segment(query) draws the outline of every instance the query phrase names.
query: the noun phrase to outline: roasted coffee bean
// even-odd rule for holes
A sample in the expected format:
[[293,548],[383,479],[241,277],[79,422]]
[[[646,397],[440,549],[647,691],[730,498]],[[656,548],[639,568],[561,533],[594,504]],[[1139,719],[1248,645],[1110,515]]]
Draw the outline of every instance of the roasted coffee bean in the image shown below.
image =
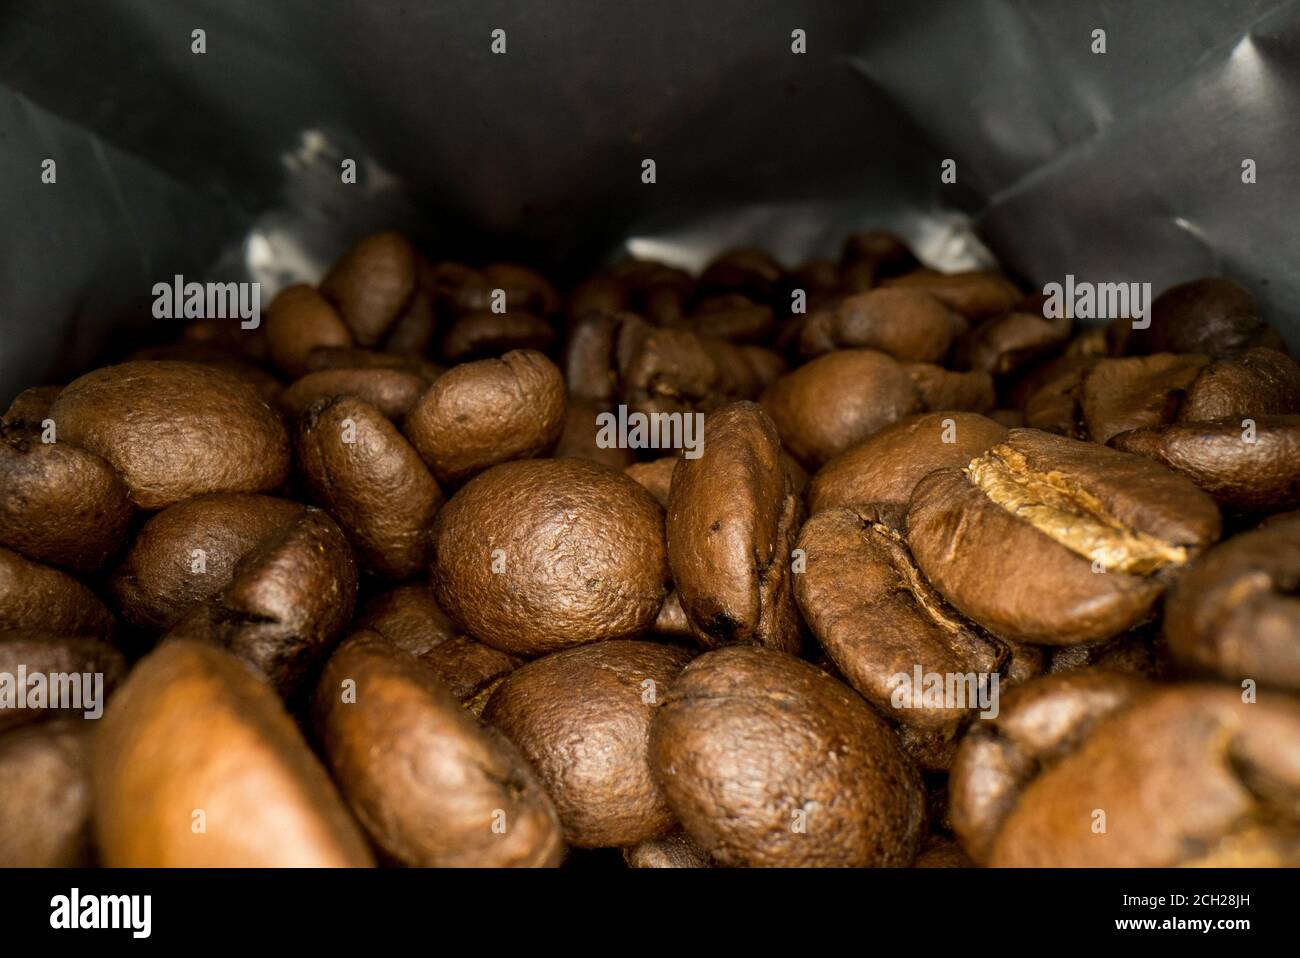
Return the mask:
[[431,545],[427,529],[443,500],[443,493],[413,447],[377,408],[358,398],[341,397],[316,402],[300,419],[296,440],[297,459],[303,476],[314,498],[341,525],[365,567],[389,579],[407,579],[426,567]]
[[904,241],[893,233],[881,230],[856,232],[847,238],[842,249],[842,264],[846,266],[855,263],[868,262],[873,268],[873,273],[883,279],[908,273],[920,268],[920,263]]
[[0,537],[0,545],[17,550],[32,559],[85,574],[97,570],[124,544],[133,512],[127,489],[111,466],[99,456],[65,443],[42,443],[40,422],[30,425],[25,421],[0,421]]
[[659,457],[649,462],[635,463],[626,467],[623,471],[649,491],[663,508],[667,509],[669,504],[669,495],[674,472],[678,459],[677,455]]
[[564,847],[555,810],[533,771],[504,736],[485,726],[461,706],[430,666],[373,633],[359,632],[343,643],[328,661],[312,704],[317,731],[333,775],[358,820],[388,858],[405,865],[462,867],[543,866],[559,864]]
[[472,359],[498,356],[513,350],[549,350],[556,340],[555,330],[544,320],[530,313],[521,312],[497,313],[490,311],[476,311],[459,316],[442,339],[441,356],[450,363],[457,363]]
[[417,286],[417,255],[407,240],[398,233],[386,232],[364,238],[344,254],[333,266],[320,284],[320,291],[337,309],[358,344],[368,347],[377,345],[409,305]]
[[172,638],[197,639],[227,648],[260,670],[281,694],[289,698],[296,692],[351,619],[357,585],[356,563],[344,534],[326,514],[316,509],[304,509],[301,514],[258,544],[240,560],[228,585],[193,609],[168,633]]
[[624,283],[614,276],[604,272],[593,274],[583,279],[571,289],[565,309],[570,329],[581,319],[591,313],[610,313],[624,310],[628,304],[628,291]]
[[917,269],[883,281],[883,287],[921,290],[929,293],[949,307],[972,320],[981,320],[1007,312],[1022,299],[1021,292],[1007,279],[997,273],[974,271],[945,274],[927,269]]
[[699,279],[699,285],[702,293],[742,293],[756,301],[765,303],[773,301],[777,294],[785,272],[780,264],[764,250],[753,248],[738,248],[723,252],[707,265]]
[[668,566],[665,552],[663,511],[644,488],[621,473],[585,460],[520,460],[495,466],[471,480],[440,510],[434,525],[433,585],[439,604],[475,638],[513,654],[532,656],[587,642],[640,635],[651,626],[667,592]]
[[1016,641],[1066,646],[1120,634],[1146,617],[1162,591],[1164,576],[1181,568],[1218,537],[1221,523],[1215,503],[1185,478],[1143,458],[1034,430],[1018,429],[963,469],[945,469],[927,475],[914,489],[907,518],[908,542],[920,568],[942,596],[961,612],[997,634]]
[[368,847],[325,772],[276,696],[240,659],[207,644],[169,640],[140,662],[112,701],[98,730],[93,761],[94,826],[103,863],[111,867],[170,867],[363,866],[373,864]]
[[771,307],[756,302],[740,294],[726,294],[708,298],[698,303],[686,321],[689,326],[702,335],[721,338],[739,343],[748,342],[761,344],[769,340],[775,329],[775,318]]
[[565,423],[565,386],[559,369],[543,355],[532,350],[510,351],[500,358],[459,365],[441,376],[417,403],[403,424],[404,431],[439,483],[458,485],[492,465],[515,459],[532,458],[549,452],[559,439]]
[[676,825],[650,767],[648,754],[651,720],[663,695],[693,654],[681,648],[645,641],[611,641],[591,644],[551,654],[514,671],[500,683],[483,712],[484,719],[503,731],[518,747],[538,774],[556,805],[567,842],[578,847],[626,847],[666,836]]
[[[916,568],[903,536],[901,506],[868,506],[822,510],[803,525],[796,547],[806,556],[806,571],[794,577],[794,592],[809,627],[845,679],[884,715],[900,725],[913,726],[937,740],[928,744],[921,766],[945,768],[958,734],[976,712],[991,705],[980,697],[999,694],[991,676],[1000,676],[1011,660],[1008,645],[965,619],[942,600]],[[914,681],[914,674],[961,677],[961,703],[926,695],[924,685]]]
[[632,338],[622,334],[623,327],[640,327],[644,322],[633,314],[619,311],[596,311],[583,314],[572,327],[566,347],[563,368],[568,390],[575,397],[608,405],[620,397],[620,371],[628,358],[619,354],[619,347],[626,349],[632,344]]
[[[1300,733],[1300,702],[1289,696],[1273,696],[1246,704],[1237,689],[1192,685],[1155,689],[1096,725],[1089,737],[1030,781],[1001,825],[988,860],[994,866],[1026,867],[1299,866],[1300,862],[1300,822],[1296,814],[1300,792],[1300,759],[1294,746]],[[1098,811],[1105,815],[1104,831],[1095,827]]]
[[118,610],[127,623],[158,634],[172,627],[197,604],[210,598],[229,585],[240,562],[263,541],[274,535],[303,513],[304,506],[288,500],[252,494],[219,493],[186,500],[162,510],[143,525],[122,561],[107,581]]
[[3,421],[8,424],[23,423],[30,425],[40,425],[47,416],[50,407],[64,387],[56,385],[47,385],[28,388],[17,395],[4,414]]
[[899,360],[938,363],[946,356],[954,338],[966,328],[965,320],[926,291],[903,288],[880,288],[846,297],[833,306],[809,314],[800,334],[800,352],[810,357],[841,348],[867,348],[886,353]]
[[1090,371],[1097,365],[1101,357],[1090,355],[1064,355],[1041,365],[1016,385],[1021,397],[1017,404],[1023,413],[1024,426],[1083,440],[1090,438],[1083,414],[1083,396],[1084,384]]
[[[1000,704],[1000,714],[990,722],[976,723],[960,745],[950,774],[948,814],[953,830],[966,853],[978,864],[988,864],[1003,825],[1033,777],[1078,746],[1104,718],[1121,710],[1150,688],[1139,677],[1100,671],[1048,676],[1008,692]],[[1093,822],[1087,818],[1079,826],[1087,835]]]
[[312,350],[307,358],[308,372],[345,369],[392,369],[410,373],[420,377],[428,383],[432,383],[445,371],[444,367],[422,357],[379,352],[373,350],[350,347],[322,346]]
[[553,450],[553,458],[573,458],[584,459],[604,465],[617,470],[624,470],[635,462],[635,451],[616,444],[612,445],[600,441],[601,427],[598,421],[598,416],[612,411],[606,404],[569,395],[566,405],[563,430]]
[[284,376],[298,378],[308,371],[308,358],[315,349],[323,347],[351,347],[354,341],[348,327],[328,300],[307,284],[294,284],[282,290],[271,303],[267,312],[265,328],[271,359]]
[[475,714],[480,714],[491,693],[504,677],[522,664],[522,660],[463,635],[438,604],[426,585],[405,585],[379,596],[371,602],[357,619],[357,628],[371,631],[430,666],[454,697]]
[[455,275],[444,268],[441,285],[450,293],[452,302],[457,312],[466,313],[492,310],[499,307],[495,293],[500,289],[507,312],[532,312],[544,318],[559,310],[560,295],[545,277],[529,267],[511,263],[492,263],[477,271],[459,267],[459,274]]
[[929,363],[907,363],[904,368],[918,391],[921,408],[927,411],[967,411],[981,413],[990,411],[996,402],[993,378],[989,373],[981,371],[957,372]]
[[262,368],[240,358],[236,354],[205,343],[181,341],[175,344],[138,349],[128,355],[127,361],[178,361],[209,366],[230,374],[252,388],[262,400],[274,408],[277,404],[284,388],[280,380]]
[[1150,678],[1161,678],[1168,670],[1165,652],[1156,624],[1150,623],[1116,637],[1070,646],[1060,646],[1048,648],[1044,671],[1051,674],[1089,669],[1098,669],[1129,673]]
[[1300,506],[1300,414],[1213,422],[1179,423],[1121,433],[1109,442],[1116,449],[1150,458],[1183,475],[1209,494],[1228,513],[1252,514],[1283,511]]
[[809,514],[815,514],[827,508],[870,503],[884,503],[906,506],[917,483],[930,472],[947,467],[964,466],[1007,437],[1007,428],[979,414],[960,412],[935,412],[907,417],[881,430],[827,462],[813,477],[807,493]]
[[1128,338],[1129,351],[1135,353],[1197,353],[1216,358],[1230,356],[1253,345],[1282,349],[1281,336],[1259,318],[1254,298],[1248,291],[1234,281],[1218,278],[1202,278],[1174,286],[1162,292],[1151,305],[1149,326],[1144,329],[1133,329]]
[[1118,434],[1133,429],[1160,425],[1174,420],[1186,391],[1209,361],[1207,357],[1195,355],[1156,354],[1151,356],[1116,359],[1103,359],[1094,366],[1082,383],[1082,412],[1089,436],[1096,442],[1105,443]]
[[[33,721],[72,707],[74,716],[98,718],[106,697],[113,690],[125,671],[124,657],[117,648],[100,638],[56,632],[0,629],[0,674],[8,677],[0,694],[0,730]],[[27,676],[27,692],[23,699],[18,698],[23,673]],[[65,697],[71,696],[71,707]]]
[[397,420],[405,416],[425,392],[429,382],[422,377],[406,370],[377,368],[321,370],[305,374],[282,392],[279,397],[279,406],[290,421],[295,420],[316,402],[344,396],[360,399],[373,406],[390,419]]
[[800,629],[791,586],[791,553],[802,517],[802,505],[780,460],[780,441],[774,424],[757,404],[742,401],[714,413],[705,419],[702,455],[693,459],[683,456],[676,464],[669,493],[666,530],[669,563],[685,614],[702,642],[710,647],[731,642],[756,642],[793,652],[800,647]]
[[961,338],[955,349],[957,365],[962,368],[1002,375],[1015,371],[1036,359],[1062,347],[1070,335],[1072,322],[1067,318],[1045,318],[1042,314],[1016,310],[989,317]]
[[73,719],[62,719],[0,734],[0,867],[82,867],[92,864],[90,766],[93,723]]
[[819,468],[823,463],[891,423],[920,409],[920,394],[903,366],[886,354],[866,349],[842,349],[823,355],[781,377],[764,391],[759,401],[778,428],[783,443],[792,456],[811,471]]
[[1180,580],[1167,601],[1165,632],[1172,656],[1184,665],[1235,680],[1250,679],[1262,684],[1300,691],[1300,514],[1292,513],[1220,544],[1198,559]]
[[[854,692],[815,667],[778,650],[737,645],[707,653],[689,663],[661,700],[651,731],[651,760],[672,812],[702,849],[723,865],[780,866],[904,866],[914,858],[925,816],[925,795],[918,775],[883,721]],[[737,769],[744,769],[744,788],[735,788]]]
[[647,841],[623,850],[623,862],[630,868],[706,868],[713,867],[712,859],[683,831],[679,829],[662,838]]
[[932,835],[923,842],[921,851],[912,866],[919,868],[967,868],[974,867],[974,863],[965,853],[957,842],[949,837],[938,835]]
[[103,637],[110,635],[114,626],[113,617],[96,595],[73,577],[53,568],[31,561],[8,549],[0,548],[0,630],[45,630],[57,633]]
[[122,478],[135,505],[146,510],[157,510],[185,498],[212,492],[265,492],[282,486],[289,472],[289,438],[279,415],[247,385],[225,371],[201,364],[139,361],[99,369],[75,380],[57,398],[48,414],[57,424],[57,440],[88,450],[106,460]]

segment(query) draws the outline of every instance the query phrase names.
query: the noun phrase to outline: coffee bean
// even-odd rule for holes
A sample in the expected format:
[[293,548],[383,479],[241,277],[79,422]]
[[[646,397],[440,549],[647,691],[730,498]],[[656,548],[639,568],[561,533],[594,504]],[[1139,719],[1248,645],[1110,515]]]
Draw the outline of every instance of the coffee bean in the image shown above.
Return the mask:
[[591,644],[548,655],[513,672],[500,683],[483,712],[483,718],[502,730],[517,746],[537,772],[556,805],[568,843],[581,847],[627,847],[668,835],[675,823],[650,767],[648,752],[651,721],[660,701],[692,654],[684,649],[643,641],[612,641]]
[[[6,675],[5,705],[0,708],[0,730],[37,720],[70,707],[61,699],[54,699],[57,690],[67,688],[74,697],[71,706],[81,706],[72,713],[81,718],[103,706],[104,699],[95,697],[111,693],[125,672],[124,657],[120,651],[102,638],[32,629],[0,629],[0,674]],[[32,678],[43,677],[45,696],[40,702],[28,697],[25,705],[18,695],[24,672],[28,677],[28,696],[33,694]],[[77,677],[77,685],[64,686],[62,677]],[[81,699],[74,699],[79,688]]]
[[624,863],[630,868],[713,868],[713,862],[705,852],[696,845],[684,831],[676,830],[664,838],[651,840],[623,850]]
[[1170,287],[1157,296],[1151,306],[1149,328],[1133,330],[1129,337],[1129,350],[1134,353],[1198,353],[1217,358],[1231,355],[1252,346],[1281,347],[1281,337],[1259,318],[1253,296],[1235,281],[1219,278],[1202,278]]
[[337,261],[319,285],[321,294],[334,304],[358,344],[369,347],[376,345],[408,306],[416,291],[417,275],[417,255],[406,239],[399,234],[390,232],[376,234],[362,239]]
[[76,719],[62,719],[0,734],[0,868],[84,867],[93,863],[91,832],[90,762],[93,725]]
[[1162,574],[1178,570],[1219,536],[1221,519],[1212,501],[1188,480],[1145,459],[1034,430],[1019,429],[963,469],[942,469],[923,478],[913,492],[907,519],[908,541],[919,567],[938,591],[961,612],[995,633],[1016,641],[1066,645],[1109,637],[1131,628],[1149,614],[1163,587]]
[[[778,650],[736,645],[701,655],[685,668],[661,701],[651,732],[651,759],[670,809],[701,848],[723,865],[790,866],[903,866],[914,858],[924,817],[924,794],[918,774],[901,751],[888,728],[854,692],[815,667]],[[744,769],[745,788],[735,788],[736,769]]]
[[94,826],[103,863],[111,867],[178,867],[363,866],[372,864],[372,854],[325,772],[274,693],[241,660],[208,644],[169,640],[139,663],[112,701],[98,731],[93,762]]
[[433,584],[438,603],[475,638],[512,654],[533,656],[583,643],[639,635],[651,626],[667,591],[668,570],[664,546],[663,511],[648,492],[623,474],[580,459],[516,461],[497,465],[472,479],[441,509],[434,524]]
[[113,617],[96,595],[73,577],[53,568],[28,560],[8,549],[0,548],[0,630],[43,630],[58,633],[103,637],[110,635],[114,627]]
[[384,855],[400,863],[418,866],[545,866],[558,864],[564,849],[554,808],[531,769],[504,737],[479,723],[453,696],[430,666],[373,633],[359,632],[343,643],[330,659],[322,675],[313,704],[316,727],[331,770],[353,812]]

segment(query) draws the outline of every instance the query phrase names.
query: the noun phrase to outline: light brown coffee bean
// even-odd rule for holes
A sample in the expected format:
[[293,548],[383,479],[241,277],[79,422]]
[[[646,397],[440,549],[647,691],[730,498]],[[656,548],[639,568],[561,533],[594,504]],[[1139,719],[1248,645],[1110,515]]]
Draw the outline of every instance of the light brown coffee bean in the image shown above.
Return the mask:
[[271,359],[285,377],[298,378],[308,371],[308,356],[319,347],[351,347],[354,340],[348,327],[327,299],[307,284],[294,284],[283,289],[271,303],[266,314],[265,331]]
[[336,308],[359,345],[370,347],[380,342],[394,323],[408,307],[416,291],[417,279],[417,253],[400,233],[386,232],[372,235],[360,240],[335,263],[320,284],[320,291]]

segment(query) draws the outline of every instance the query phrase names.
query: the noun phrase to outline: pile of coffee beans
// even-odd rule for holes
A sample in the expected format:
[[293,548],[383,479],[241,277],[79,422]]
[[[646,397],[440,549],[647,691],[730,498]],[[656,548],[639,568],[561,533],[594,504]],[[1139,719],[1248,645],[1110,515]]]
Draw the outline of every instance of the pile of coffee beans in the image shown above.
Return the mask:
[[256,326],[215,317],[157,324],[172,334],[68,383],[22,391],[0,421],[0,865],[219,866],[1073,866],[1300,865],[1300,369],[1241,285],[1209,277],[1167,289],[1145,310],[1083,325],[997,271],[937,273],[889,232],[852,235],[839,256],[789,268],[758,249],[726,250],[699,273],[628,258],[563,289],[525,265],[431,262],[396,232],[362,238],[318,283],[281,290]]

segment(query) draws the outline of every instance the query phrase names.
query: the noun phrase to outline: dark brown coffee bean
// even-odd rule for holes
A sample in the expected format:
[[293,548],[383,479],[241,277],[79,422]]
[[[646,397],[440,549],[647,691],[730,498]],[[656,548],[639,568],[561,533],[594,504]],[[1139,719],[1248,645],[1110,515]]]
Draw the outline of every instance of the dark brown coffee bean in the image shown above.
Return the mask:
[[365,866],[373,863],[370,851],[327,776],[275,694],[240,659],[203,643],[168,641],[140,662],[110,704],[99,729],[93,762],[94,824],[103,863],[111,867],[192,867]]
[[669,502],[669,494],[678,456],[670,454],[648,462],[631,464],[624,469],[625,474],[632,478],[649,491],[660,505],[667,510]]
[[915,486],[925,475],[938,469],[965,465],[1006,438],[1007,428],[978,414],[961,412],[940,412],[910,416],[884,428],[826,463],[813,477],[807,494],[810,515],[834,507],[870,503],[888,503],[906,507]]
[[103,637],[109,636],[113,630],[113,617],[93,592],[69,575],[50,567],[31,561],[8,549],[0,548],[0,630],[46,630],[57,633]]
[[84,867],[92,864],[90,762],[93,724],[75,718],[48,722],[0,735],[0,868]]
[[503,731],[528,759],[555,802],[567,842],[579,847],[625,847],[668,835],[675,823],[650,768],[648,753],[651,721],[661,698],[693,654],[683,649],[651,642],[619,641],[596,643],[562,651],[523,666],[501,681],[482,714],[484,719]]
[[1276,349],[1282,348],[1280,336],[1259,318],[1254,298],[1248,291],[1234,281],[1218,278],[1202,278],[1171,287],[1160,294],[1151,305],[1149,328],[1133,329],[1129,336],[1129,351],[1135,353],[1198,353],[1217,358],[1228,356],[1253,346],[1264,346]]
[[286,480],[289,468],[288,436],[279,415],[248,386],[233,376],[210,366],[178,362],[130,362],[93,371],[69,384],[49,410],[56,423],[58,439],[101,456],[119,473],[136,505],[145,510],[157,510],[185,498],[212,492],[261,492],[276,489]]
[[765,343],[775,330],[775,318],[771,307],[755,302],[742,294],[727,294],[707,298],[698,303],[685,322],[699,334],[726,339],[733,342]]
[[408,413],[428,388],[428,382],[422,377],[404,370],[377,368],[321,370],[305,374],[282,392],[279,398],[279,406],[289,420],[295,420],[316,402],[344,396],[360,399],[379,410],[387,418],[395,420],[402,418]]
[[784,275],[784,269],[770,254],[758,248],[738,248],[725,251],[708,264],[700,277],[699,284],[703,293],[741,293],[759,302],[770,302],[775,298]]
[[442,492],[413,447],[377,408],[357,398],[343,397],[320,401],[308,410],[300,421],[295,446],[301,472],[316,501],[336,519],[357,551],[364,565],[380,576],[393,579],[409,578],[427,565],[430,544],[428,528],[443,500]]
[[336,308],[358,344],[368,347],[378,344],[401,314],[406,310],[416,290],[417,276],[417,253],[400,233],[386,232],[366,237],[357,243],[336,262],[320,284],[320,291]]
[[[1125,708],[1150,687],[1134,676],[1105,672],[1084,672],[1045,677],[1010,691],[1001,702],[999,715],[990,721],[975,723],[960,745],[949,778],[949,819],[964,851],[978,864],[987,864],[1003,827],[1025,789],[1038,773],[1074,750],[1104,718]],[[1078,826],[1087,835],[1092,822],[1087,819]]]
[[[1299,866],[1300,860],[1296,798],[1300,795],[1300,758],[1294,745],[1300,735],[1300,702],[1288,696],[1273,696],[1245,704],[1238,689],[1191,685],[1156,690],[1096,725],[1085,741],[1034,778],[1003,822],[988,861],[997,867]],[[1099,811],[1104,817],[1104,831],[1097,827]]]
[[559,369],[539,352],[524,350],[508,352],[499,359],[489,359],[454,367],[437,380],[414,407],[403,424],[404,432],[440,483],[457,485],[491,466],[508,460],[532,458],[549,452],[559,439],[565,423],[565,386]]
[[872,230],[854,233],[847,238],[842,249],[842,263],[846,265],[864,261],[872,264],[875,274],[883,278],[901,275],[920,268],[920,264],[913,253],[903,240],[891,232],[880,230]]
[[24,421],[0,421],[0,530],[0,544],[19,551],[30,558],[85,574],[96,570],[124,544],[133,511],[127,489],[113,469],[100,457],[65,443],[42,443],[40,424],[29,425]]
[[354,344],[351,332],[328,300],[307,284],[296,284],[283,289],[268,307],[265,328],[271,359],[283,375],[292,378],[300,377],[308,371],[308,358],[315,349],[322,347],[350,347]]
[[748,402],[731,405],[706,418],[701,455],[693,459],[683,456],[676,464],[670,489],[666,531],[669,562],[683,609],[700,639],[709,647],[732,642],[755,642],[794,652],[800,645],[798,617],[791,588],[790,556],[802,517],[802,506],[780,461],[780,442],[774,425],[758,405]]
[[783,376],[764,391],[759,401],[777,426],[783,443],[794,458],[807,468],[814,471],[826,461],[902,417],[919,410],[920,396],[903,366],[885,354],[871,350],[845,349],[823,355]]
[[903,288],[880,288],[846,297],[832,308],[810,313],[801,333],[800,350],[804,356],[814,356],[839,348],[867,348],[886,353],[899,360],[938,363],[947,353],[955,337],[965,329],[966,321],[926,291]]
[[260,670],[283,696],[293,696],[351,619],[357,584],[357,571],[351,548],[337,525],[321,510],[305,509],[301,515],[260,543],[239,562],[230,583],[205,602],[192,609],[169,633],[172,638],[197,639],[227,648]]
[[315,725],[334,778],[360,823],[387,857],[405,865],[443,867],[541,867],[559,864],[564,848],[556,812],[533,771],[504,736],[482,724],[459,704],[430,666],[373,633],[361,632],[346,640],[331,657],[321,677],[313,705]]
[[918,391],[921,408],[927,411],[967,411],[981,413],[991,411],[996,401],[992,375],[982,371],[957,372],[930,363],[907,363],[904,368]]
[[1116,637],[1072,646],[1061,646],[1048,649],[1045,670],[1048,674],[1094,669],[1123,672],[1155,679],[1162,678],[1167,670],[1166,658],[1156,623],[1150,623]]
[[616,470],[623,470],[635,462],[635,451],[615,445],[602,444],[599,439],[602,430],[597,418],[602,414],[612,412],[606,404],[569,395],[566,406],[563,432],[553,451],[554,458],[575,458],[589,460]]
[[647,841],[623,850],[623,861],[628,868],[706,868],[713,867],[712,859],[683,831],[679,829],[662,838]]
[[499,356],[512,350],[549,350],[556,340],[555,330],[544,320],[532,314],[523,312],[496,313],[489,311],[477,311],[462,315],[454,322],[443,339],[440,353],[447,362],[457,363],[472,359]]
[[1029,313],[1018,309],[990,317],[963,336],[955,349],[958,367],[1001,375],[1020,369],[1037,359],[1060,348],[1069,338],[1072,324],[1069,318],[1046,318],[1040,313]]
[[1212,501],[1186,479],[1143,458],[1033,430],[1020,429],[963,469],[938,470],[915,487],[907,519],[909,546],[926,577],[955,608],[995,633],[1016,641],[1066,646],[1117,635],[1144,619],[1163,589],[1162,570],[1178,570],[1219,536],[1220,516]]
[[[925,795],[917,772],[900,750],[890,730],[854,692],[819,669],[783,652],[752,646],[737,646],[706,653],[689,664],[662,698],[651,731],[651,760],[672,811],[694,840],[722,865],[783,866],[884,866],[909,864],[915,855],[925,814]],[[743,769],[745,787],[736,789],[737,769]]]
[[122,617],[133,625],[157,633],[171,628],[191,609],[228,586],[240,561],[261,543],[302,514],[304,506],[288,500],[242,493],[221,493],[189,499],[166,508],[145,523],[108,583]]
[[435,381],[446,369],[422,357],[379,352],[373,350],[348,347],[329,346],[314,348],[307,358],[308,372],[344,369],[392,369],[414,374],[428,383]]
[[1178,417],[1185,421],[1210,421],[1230,417],[1239,418],[1300,413],[1300,364],[1276,349],[1257,347],[1246,349],[1232,358],[1217,360],[1209,364],[1189,387]]
[[1022,403],[1025,426],[1082,440],[1089,438],[1088,429],[1084,421],[1083,404],[1084,382],[1101,357],[1088,355],[1066,355],[1044,364],[1022,381],[1023,396]]
[[648,492],[621,473],[580,459],[514,461],[495,466],[471,480],[439,512],[434,528],[433,584],[438,603],[474,637],[506,652],[533,656],[586,642],[637,636],[650,628],[667,592],[668,568],[663,537],[663,511]]
[[[999,694],[990,677],[1002,673],[1011,659],[1009,647],[947,606],[921,576],[903,538],[901,508],[861,506],[856,509],[836,508],[820,512],[803,525],[796,545],[806,556],[806,571],[794,577],[794,592],[806,622],[845,679],[888,719],[937,736],[921,766],[946,768],[944,743],[951,745],[974,713],[989,706],[979,698],[980,681],[986,696]],[[924,685],[914,682],[914,675],[970,676],[973,683],[961,685],[962,703],[926,698]]]
[[1021,300],[1021,292],[1008,280],[997,273],[974,271],[945,274],[926,269],[917,269],[883,281],[883,286],[921,290],[929,293],[952,309],[973,320],[980,320],[1007,312]]
[[1200,423],[1177,423],[1149,429],[1139,429],[1117,435],[1109,443],[1116,449],[1148,457],[1187,477],[1216,501],[1226,512],[1250,514],[1282,511],[1300,506],[1300,414]]
[[620,370],[622,366],[617,350],[621,342],[630,343],[628,337],[623,337],[621,331],[624,325],[635,327],[643,325],[643,321],[629,312],[596,312],[584,313],[573,325],[565,348],[564,375],[571,396],[604,404],[613,403],[620,395]]
[[437,327],[437,318],[432,294],[424,288],[418,287],[405,309],[390,327],[383,343],[384,352],[420,357],[430,349],[435,339]]
[[[0,675],[6,676],[9,687],[0,691],[0,730],[58,713],[97,718],[108,694],[112,692],[126,670],[124,657],[117,648],[100,638],[56,632],[0,629]],[[27,694],[19,701],[20,676],[25,672],[27,677]]]
[[48,414],[48,410],[64,387],[56,385],[47,385],[28,388],[17,395],[4,414],[3,421],[10,424],[18,423],[39,426]]
[[522,664],[522,660],[459,633],[455,625],[437,604],[429,588],[424,585],[405,585],[379,596],[368,605],[357,621],[357,628],[370,630],[428,665],[456,699],[476,714],[480,714],[490,694],[505,676]]
[[740,346],[719,338],[702,336],[683,328],[652,328],[643,323],[623,322],[614,352],[619,365],[623,401],[631,410],[649,415],[659,412],[673,413],[708,412],[735,400],[755,398],[774,372],[783,367],[782,361],[769,351],[752,345]]
[[581,280],[570,292],[565,312],[571,328],[578,321],[590,313],[610,313],[624,310],[628,302],[628,292],[624,284],[617,278],[607,273],[595,273]]
[[975,866],[956,841],[948,837],[934,835],[925,842],[913,865],[918,868],[970,868]]
[[1165,626],[1171,654],[1184,665],[1235,680],[1250,679],[1262,684],[1300,691],[1300,600],[1296,599],[1300,580],[1300,514],[1291,514],[1220,544],[1198,559],[1180,580],[1168,599]]
[[1207,357],[1198,355],[1155,354],[1151,356],[1100,360],[1085,377],[1082,389],[1082,412],[1089,436],[1096,442],[1105,443],[1118,434],[1133,429],[1160,425],[1175,420],[1186,391],[1209,361]]

